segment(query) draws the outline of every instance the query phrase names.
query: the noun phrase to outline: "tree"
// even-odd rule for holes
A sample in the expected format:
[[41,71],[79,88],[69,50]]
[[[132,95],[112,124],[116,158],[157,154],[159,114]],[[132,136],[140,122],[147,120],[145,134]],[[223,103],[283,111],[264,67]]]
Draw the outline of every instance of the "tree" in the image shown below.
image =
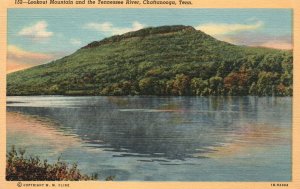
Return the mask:
[[225,92],[229,95],[247,95],[247,94],[249,90],[249,81],[250,77],[246,71],[241,71],[237,72],[233,72],[231,73],[226,77],[224,79],[224,84]]
[[176,94],[181,96],[184,95],[190,95],[189,88],[190,90],[190,80],[189,76],[187,76],[183,74],[177,74],[174,81],[173,86],[173,88]]
[[151,95],[154,94],[154,87],[156,83],[154,79],[150,77],[146,77],[148,78],[144,78],[140,80],[138,86],[139,84],[140,93],[143,94]]
[[276,87],[279,83],[280,80],[279,75],[279,74],[271,72],[264,72],[264,71],[259,73],[259,78],[257,82],[257,93],[258,95],[267,96],[275,95],[275,91]]
[[221,77],[215,76],[213,78],[212,76],[209,80],[209,86],[211,90],[210,94],[215,95],[223,94],[222,93],[223,83],[223,79]]
[[208,82],[203,80],[200,78],[193,78],[191,81],[191,93],[194,95],[206,95],[205,92],[205,90],[208,86]]

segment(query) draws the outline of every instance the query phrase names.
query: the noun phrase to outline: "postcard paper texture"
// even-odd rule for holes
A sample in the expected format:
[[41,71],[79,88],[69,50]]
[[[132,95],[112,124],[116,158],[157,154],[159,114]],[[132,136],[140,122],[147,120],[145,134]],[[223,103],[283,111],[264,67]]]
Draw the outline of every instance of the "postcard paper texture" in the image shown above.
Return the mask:
[[18,0],[3,3],[1,10],[1,115],[1,173],[0,188],[199,188],[299,188],[298,140],[299,127],[297,109],[299,44],[297,42],[299,30],[299,6],[293,1],[259,1],[247,2],[233,1],[143,0]]

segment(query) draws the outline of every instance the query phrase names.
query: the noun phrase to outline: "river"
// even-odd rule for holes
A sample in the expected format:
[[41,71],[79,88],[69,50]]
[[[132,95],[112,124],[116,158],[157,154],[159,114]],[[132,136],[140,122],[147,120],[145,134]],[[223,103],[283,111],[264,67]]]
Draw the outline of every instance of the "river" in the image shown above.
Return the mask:
[[7,151],[12,145],[26,149],[27,154],[37,155],[52,162],[59,158],[70,163],[77,162],[81,171],[88,174],[98,173],[100,181],[109,176],[115,176],[115,180],[124,181],[290,181],[292,176],[291,171],[292,97],[153,97],[132,96],[120,97],[77,97],[55,96],[9,96],[7,100]]

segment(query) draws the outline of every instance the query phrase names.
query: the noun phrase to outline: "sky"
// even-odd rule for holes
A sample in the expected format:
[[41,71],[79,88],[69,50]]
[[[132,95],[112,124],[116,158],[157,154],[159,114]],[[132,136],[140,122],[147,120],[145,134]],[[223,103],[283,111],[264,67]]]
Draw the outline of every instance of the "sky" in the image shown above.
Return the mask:
[[7,73],[46,63],[70,54],[74,52],[81,47],[93,41],[97,41],[110,36],[137,30],[147,27],[152,27],[166,25],[189,25],[210,35],[220,40],[239,45],[258,46],[281,49],[292,49],[292,9],[8,9],[7,36],[8,41],[7,62]]

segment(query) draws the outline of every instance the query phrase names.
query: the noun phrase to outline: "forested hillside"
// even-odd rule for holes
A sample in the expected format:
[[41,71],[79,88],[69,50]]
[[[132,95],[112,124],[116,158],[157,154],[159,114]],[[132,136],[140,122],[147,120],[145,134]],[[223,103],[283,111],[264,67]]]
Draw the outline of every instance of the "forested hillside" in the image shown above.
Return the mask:
[[227,95],[292,96],[293,58],[292,51],[287,51],[263,48],[239,46],[220,41],[208,35],[189,26],[162,26],[160,27],[146,28],[137,31],[115,36],[91,43],[72,54],[61,59],[25,70],[12,73],[7,75],[7,95],[14,95],[142,95],[203,95]]

